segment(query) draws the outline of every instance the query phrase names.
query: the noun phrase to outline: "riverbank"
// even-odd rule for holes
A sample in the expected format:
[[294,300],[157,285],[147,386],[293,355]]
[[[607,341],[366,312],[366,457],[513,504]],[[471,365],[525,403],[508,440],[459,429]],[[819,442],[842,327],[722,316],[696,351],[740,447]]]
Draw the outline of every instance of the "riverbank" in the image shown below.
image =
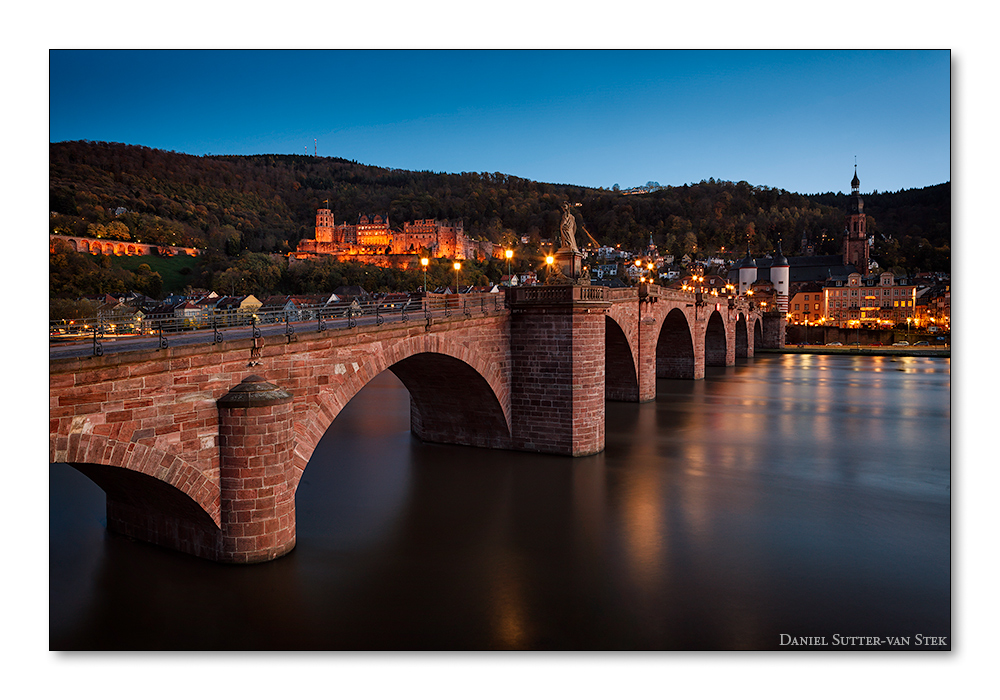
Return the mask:
[[755,354],[811,354],[844,355],[895,356],[922,357],[951,357],[951,346],[859,346],[854,344],[841,346],[811,345],[801,345],[789,346],[779,349],[767,349],[761,348],[755,349]]

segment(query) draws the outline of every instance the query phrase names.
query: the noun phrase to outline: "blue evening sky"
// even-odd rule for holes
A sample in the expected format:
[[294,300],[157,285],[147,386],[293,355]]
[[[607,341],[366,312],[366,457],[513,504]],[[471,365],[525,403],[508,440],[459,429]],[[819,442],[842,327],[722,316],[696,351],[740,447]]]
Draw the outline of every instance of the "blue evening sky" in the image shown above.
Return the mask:
[[129,143],[193,154],[314,153],[380,166],[413,170],[499,172],[539,181],[601,187],[691,183],[712,177],[807,193],[848,190],[856,158],[863,191],[891,191],[950,182],[951,53],[946,50],[781,50],[617,50],[467,51],[461,50],[199,51],[55,50],[50,53],[50,141],[87,140]]

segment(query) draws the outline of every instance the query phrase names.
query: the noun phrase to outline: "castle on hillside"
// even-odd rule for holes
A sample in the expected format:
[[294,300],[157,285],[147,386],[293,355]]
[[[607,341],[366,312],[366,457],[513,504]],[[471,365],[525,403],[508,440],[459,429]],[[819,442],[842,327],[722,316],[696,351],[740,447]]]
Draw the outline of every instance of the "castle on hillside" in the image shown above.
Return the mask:
[[289,255],[294,259],[303,259],[320,255],[357,256],[362,255],[414,255],[426,250],[434,258],[467,259],[485,259],[491,257],[498,257],[502,254],[499,247],[487,241],[472,240],[464,234],[463,223],[426,219],[403,223],[403,230],[393,230],[387,217],[361,215],[355,224],[342,223],[336,224],[331,209],[317,209],[314,239],[301,239],[295,252]]

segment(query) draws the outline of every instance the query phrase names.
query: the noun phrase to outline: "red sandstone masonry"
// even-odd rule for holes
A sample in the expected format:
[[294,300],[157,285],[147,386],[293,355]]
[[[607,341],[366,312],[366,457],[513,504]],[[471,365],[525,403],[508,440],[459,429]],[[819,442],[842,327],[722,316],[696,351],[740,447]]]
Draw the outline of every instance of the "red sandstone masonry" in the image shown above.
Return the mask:
[[514,308],[511,319],[511,407],[513,444],[516,449],[571,455],[593,454],[603,449],[604,355],[605,303],[574,301],[565,290],[551,289],[542,292],[551,299],[540,297],[540,303],[528,302]]
[[[221,423],[216,401],[246,377],[251,341],[228,341],[220,345],[188,346],[52,362],[50,366],[50,459],[84,465],[89,461],[149,475],[175,486],[220,526],[221,459],[239,458],[247,470],[285,467],[292,500],[278,504],[281,477],[275,472],[249,477],[262,506],[273,510],[276,521],[264,519],[264,534],[273,535],[294,526],[294,490],[318,441],[348,401],[373,377],[395,364],[402,375],[405,364],[413,390],[413,430],[427,439],[464,444],[582,454],[601,449],[604,442],[604,385],[610,389],[605,335],[611,323],[621,329],[617,360],[636,367],[640,401],[655,396],[656,343],[670,309],[681,313],[691,352],[660,359],[684,363],[691,376],[703,376],[707,309],[694,309],[683,297],[640,302],[633,293],[608,306],[607,314],[586,314],[586,304],[575,306],[573,313],[540,313],[450,318],[341,331],[300,332],[298,343],[267,343],[261,366],[253,370],[293,393],[287,426],[276,429],[271,441],[256,438],[271,428],[275,415],[245,416],[246,445],[225,453],[223,443],[237,434]],[[165,543],[168,517],[151,515],[143,524],[129,525],[136,534],[148,529],[150,540]],[[731,364],[737,342],[731,314],[725,313],[725,362]],[[453,367],[462,367],[476,391],[456,392],[449,384]],[[744,318],[750,353],[761,316],[751,310]],[[124,526],[125,505],[109,503],[109,519]],[[255,511],[235,507],[229,510],[245,523]],[[204,552],[206,534],[202,528],[193,547]],[[634,376],[618,382],[634,391]],[[435,364],[435,355],[454,359]]]
[[[221,462],[220,484],[221,490],[221,543],[219,559],[226,562],[245,563],[270,560],[289,552],[295,545],[294,519],[279,525],[278,520],[294,508],[294,487],[289,477],[294,449],[292,434],[292,396],[286,393],[264,405],[239,406],[261,401],[259,388],[273,386],[250,377],[219,402],[220,423],[223,427],[220,446]],[[255,448],[266,443],[275,447],[266,454]],[[266,524],[270,524],[270,534],[263,536]]]

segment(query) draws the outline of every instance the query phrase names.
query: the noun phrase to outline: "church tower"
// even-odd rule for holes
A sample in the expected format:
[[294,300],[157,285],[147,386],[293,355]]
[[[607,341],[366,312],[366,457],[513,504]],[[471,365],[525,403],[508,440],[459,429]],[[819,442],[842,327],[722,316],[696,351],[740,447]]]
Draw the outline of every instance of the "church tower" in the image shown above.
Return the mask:
[[869,253],[868,235],[866,228],[866,219],[863,209],[863,200],[859,193],[860,182],[855,167],[855,173],[851,183],[852,191],[850,199],[850,210],[848,215],[843,244],[843,260],[845,265],[853,265],[862,276],[868,275]]

